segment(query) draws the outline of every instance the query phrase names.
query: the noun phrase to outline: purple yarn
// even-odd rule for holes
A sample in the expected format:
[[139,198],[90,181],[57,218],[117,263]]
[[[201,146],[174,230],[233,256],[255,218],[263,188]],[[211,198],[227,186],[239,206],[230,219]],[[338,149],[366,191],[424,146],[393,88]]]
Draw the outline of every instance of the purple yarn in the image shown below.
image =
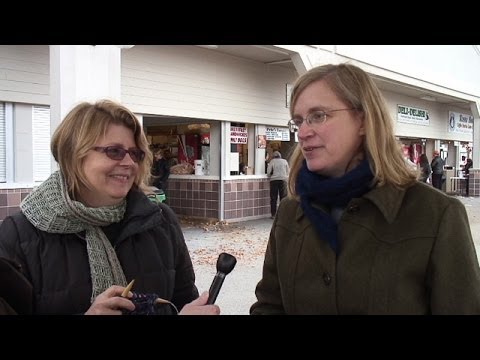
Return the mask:
[[161,311],[159,311],[159,306],[155,302],[159,295],[153,293],[149,294],[142,294],[133,292],[133,296],[129,299],[134,303],[135,307],[134,311],[123,310],[123,315],[158,315],[164,313]]

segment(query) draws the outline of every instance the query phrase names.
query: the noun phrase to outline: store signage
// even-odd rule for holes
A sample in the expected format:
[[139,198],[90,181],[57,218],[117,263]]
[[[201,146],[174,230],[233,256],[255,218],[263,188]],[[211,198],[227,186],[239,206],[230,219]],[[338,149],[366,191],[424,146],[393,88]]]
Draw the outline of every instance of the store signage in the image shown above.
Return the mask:
[[233,144],[247,144],[248,140],[248,135],[247,128],[245,127],[231,127],[230,130],[230,138],[231,138],[230,142]]
[[411,107],[403,105],[397,105],[397,121],[402,123],[406,123],[420,125],[428,126],[430,124],[429,117],[427,110]]
[[453,133],[469,134],[473,134],[474,117],[470,115],[454,112],[449,111],[449,115],[448,128],[448,132]]
[[266,128],[266,139],[270,141],[290,141],[290,132],[288,128],[267,127]]

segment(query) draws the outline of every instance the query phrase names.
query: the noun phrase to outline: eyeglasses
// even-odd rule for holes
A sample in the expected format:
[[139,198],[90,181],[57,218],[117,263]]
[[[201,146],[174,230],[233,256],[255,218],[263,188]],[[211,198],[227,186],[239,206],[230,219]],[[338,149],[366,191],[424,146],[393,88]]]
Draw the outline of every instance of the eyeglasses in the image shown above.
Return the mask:
[[305,121],[309,126],[318,126],[324,123],[331,112],[343,111],[352,110],[356,110],[353,108],[344,108],[342,109],[335,109],[326,111],[322,110],[314,111],[307,115],[305,119],[299,117],[289,120],[288,125],[290,132],[296,132]]
[[117,146],[110,146],[106,147],[94,147],[93,150],[105,153],[110,159],[118,161],[123,160],[126,154],[128,153],[133,161],[137,163],[143,160],[145,156],[145,152],[140,149],[136,148],[130,148],[127,150],[121,147]]

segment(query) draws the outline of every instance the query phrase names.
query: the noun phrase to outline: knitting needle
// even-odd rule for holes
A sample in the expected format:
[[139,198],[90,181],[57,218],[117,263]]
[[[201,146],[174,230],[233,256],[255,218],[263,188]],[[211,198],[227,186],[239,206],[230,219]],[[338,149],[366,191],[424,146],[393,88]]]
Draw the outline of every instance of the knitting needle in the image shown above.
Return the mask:
[[169,301],[161,298],[157,298],[155,301],[155,303],[160,304],[168,304],[171,302]]
[[121,297],[127,297],[128,295],[128,294],[132,288],[135,280],[134,278],[127,286],[124,290],[121,295]]
[[172,306],[175,310],[178,315],[179,312],[176,306],[170,301],[163,299],[159,297],[155,300],[155,304],[168,304]]

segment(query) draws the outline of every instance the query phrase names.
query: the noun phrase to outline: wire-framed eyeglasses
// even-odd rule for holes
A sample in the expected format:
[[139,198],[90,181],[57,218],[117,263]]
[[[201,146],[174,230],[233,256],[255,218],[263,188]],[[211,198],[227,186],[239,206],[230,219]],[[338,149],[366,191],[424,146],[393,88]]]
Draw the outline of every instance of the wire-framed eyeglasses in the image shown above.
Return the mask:
[[130,148],[127,150],[119,146],[113,146],[101,147],[97,146],[92,149],[96,151],[105,153],[110,159],[118,161],[123,160],[127,153],[129,154],[132,160],[136,163],[140,162],[145,158],[145,153],[143,150],[136,148]]
[[356,110],[353,108],[341,108],[343,109],[324,110],[320,110],[314,111],[307,115],[308,116],[304,119],[300,117],[296,117],[289,120],[288,125],[290,132],[296,132],[305,121],[309,126],[318,126],[324,123],[331,112],[343,111],[352,110]]

